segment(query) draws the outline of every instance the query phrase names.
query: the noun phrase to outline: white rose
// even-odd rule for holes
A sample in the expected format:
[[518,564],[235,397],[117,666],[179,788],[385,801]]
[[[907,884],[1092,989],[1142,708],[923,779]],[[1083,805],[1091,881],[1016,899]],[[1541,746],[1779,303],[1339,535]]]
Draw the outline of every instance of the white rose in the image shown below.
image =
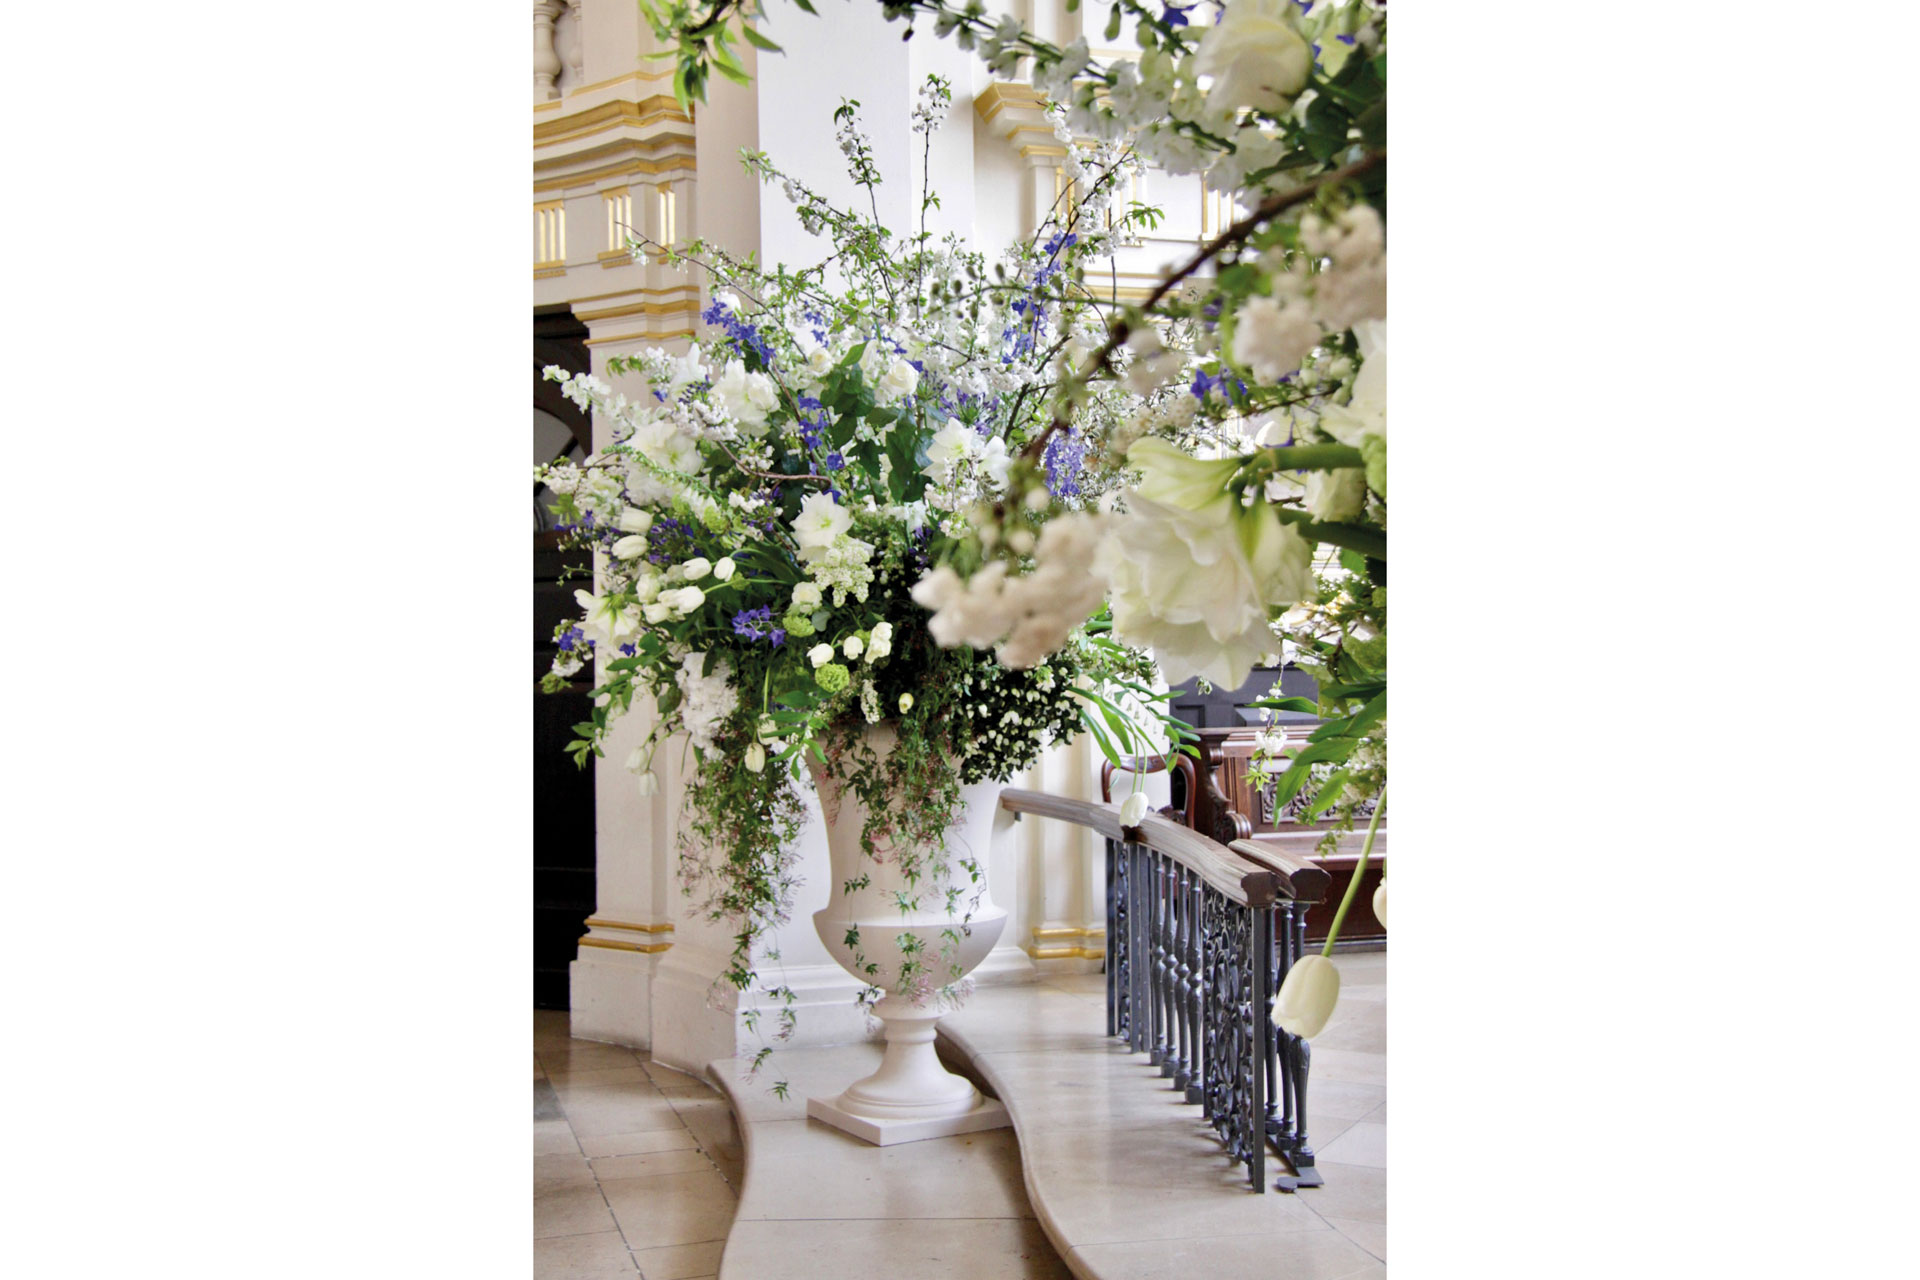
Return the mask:
[[715,579],[721,582],[729,581],[735,573],[736,567],[731,557],[725,557],[713,565],[712,572]]
[[683,563],[682,568],[685,579],[690,581],[697,580],[709,574],[713,567],[710,561],[704,557],[695,557]]
[[768,376],[763,373],[756,372],[747,377],[746,396],[749,404],[758,411],[762,420],[769,413],[778,406],[778,397],[775,385]]
[[809,375],[816,380],[823,380],[834,368],[834,359],[831,352],[826,347],[817,347],[806,356],[806,368]]
[[876,389],[876,397],[886,403],[900,399],[912,393],[918,387],[919,375],[910,363],[903,358],[895,357]]
[[1344,468],[1330,471],[1315,471],[1307,473],[1305,484],[1305,501],[1308,510],[1318,521],[1346,521],[1358,516],[1364,511],[1367,488],[1365,472],[1359,468]]
[[1232,112],[1242,108],[1256,108],[1276,115],[1284,113],[1307,83],[1313,64],[1312,50],[1290,23],[1293,6],[1286,0],[1230,0],[1214,26],[1201,41],[1194,66],[1197,73],[1215,78],[1206,105],[1215,112]]
[[1294,962],[1273,1002],[1272,1010],[1275,1023],[1284,1031],[1310,1039],[1323,1030],[1337,1003],[1340,985],[1339,972],[1330,959],[1320,954],[1310,954]]
[[864,648],[863,642],[858,635],[849,635],[842,644],[842,652],[847,659],[853,660],[859,657]]
[[[744,427],[751,429],[763,426],[771,403],[762,404],[741,361],[736,359],[728,362],[721,377],[714,385],[712,392],[714,400]],[[764,375],[752,375],[764,381]]]
[[808,651],[808,658],[813,668],[818,669],[831,661],[834,655],[834,651],[831,645],[823,642],[817,645]]

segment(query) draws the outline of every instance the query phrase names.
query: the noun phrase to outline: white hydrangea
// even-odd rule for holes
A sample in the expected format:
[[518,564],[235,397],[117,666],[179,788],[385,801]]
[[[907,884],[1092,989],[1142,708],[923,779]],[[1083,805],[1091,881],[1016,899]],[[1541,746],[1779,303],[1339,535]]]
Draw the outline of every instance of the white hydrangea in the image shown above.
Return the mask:
[[695,652],[685,656],[675,678],[683,696],[679,712],[683,725],[693,745],[705,751],[714,748],[717,732],[738,705],[738,694],[731,682],[731,668],[723,659],[714,659],[712,672],[703,676],[700,671],[707,660],[707,654]]

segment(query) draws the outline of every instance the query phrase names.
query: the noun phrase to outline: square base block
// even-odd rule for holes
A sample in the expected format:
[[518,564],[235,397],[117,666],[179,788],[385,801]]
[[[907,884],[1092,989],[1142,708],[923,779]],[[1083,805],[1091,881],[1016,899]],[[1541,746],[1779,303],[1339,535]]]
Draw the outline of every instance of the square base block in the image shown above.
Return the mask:
[[948,1117],[913,1120],[880,1120],[853,1114],[842,1109],[837,1098],[809,1098],[807,1105],[808,1116],[878,1146],[884,1146],[1008,1127],[1011,1122],[1005,1106],[997,1099],[983,1096],[979,1105],[967,1112]]

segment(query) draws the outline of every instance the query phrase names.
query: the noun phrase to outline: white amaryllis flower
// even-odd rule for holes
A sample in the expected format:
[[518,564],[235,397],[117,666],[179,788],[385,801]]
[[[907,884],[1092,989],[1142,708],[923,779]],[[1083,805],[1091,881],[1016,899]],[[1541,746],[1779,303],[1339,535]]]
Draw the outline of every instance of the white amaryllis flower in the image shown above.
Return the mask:
[[1294,6],[1286,0],[1230,0],[1214,26],[1202,39],[1194,62],[1196,73],[1214,77],[1206,102],[1210,111],[1231,112],[1251,107],[1277,115],[1284,113],[1307,83],[1313,64],[1312,50],[1293,25]]
[[1144,791],[1137,790],[1130,793],[1123,802],[1120,809],[1119,819],[1122,827],[1137,827],[1146,815],[1148,804],[1148,799]]
[[810,493],[803,499],[801,509],[793,521],[794,533],[802,559],[812,559],[814,554],[824,550],[850,530],[852,522],[851,512],[835,503],[830,495],[823,493]]
[[720,582],[727,582],[732,578],[736,570],[736,565],[731,557],[724,557],[713,565],[712,572],[715,579]]
[[583,628],[597,639],[605,643],[620,644],[638,632],[641,619],[631,606],[623,607],[617,606],[612,597],[576,589],[576,601],[585,613],[582,622]]
[[1271,608],[1305,599],[1314,592],[1311,545],[1266,502],[1244,508],[1225,485],[1242,463],[1235,457],[1207,461],[1195,460],[1165,441],[1150,437],[1130,447],[1128,460],[1144,470],[1142,484],[1127,498],[1129,510],[1100,548],[1095,567],[1108,578],[1116,637],[1152,648],[1169,683],[1200,676],[1221,688],[1236,688],[1277,644],[1267,623]]
[[1376,919],[1384,929],[1387,925],[1387,881],[1383,879],[1377,887],[1372,900],[1373,911]]
[[971,455],[980,438],[973,430],[957,420],[950,419],[934,435],[927,446],[929,462],[922,472],[937,484],[944,483],[952,473],[952,469]]
[[745,428],[763,427],[768,413],[778,405],[777,392],[771,380],[761,373],[747,373],[741,360],[730,360],[713,389],[714,399]]
[[1273,1020],[1283,1031],[1310,1039],[1322,1031],[1332,1014],[1337,1003],[1340,985],[1339,972],[1331,960],[1323,955],[1310,954],[1294,962],[1275,997],[1272,1008]]
[[1348,405],[1329,406],[1320,411],[1319,426],[1341,443],[1358,447],[1365,436],[1386,437],[1387,321],[1375,320],[1355,325],[1354,332],[1363,360],[1361,370],[1354,383]]
[[808,651],[808,659],[813,669],[819,669],[834,658],[834,651],[831,645],[823,642],[818,644]]

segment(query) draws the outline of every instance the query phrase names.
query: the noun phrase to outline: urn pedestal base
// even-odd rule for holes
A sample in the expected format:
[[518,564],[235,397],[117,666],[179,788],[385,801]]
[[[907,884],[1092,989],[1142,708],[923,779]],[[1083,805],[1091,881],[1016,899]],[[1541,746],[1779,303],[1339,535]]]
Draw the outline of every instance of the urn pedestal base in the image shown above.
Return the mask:
[[939,1013],[894,996],[878,1001],[873,1011],[886,1025],[886,1047],[880,1069],[831,1098],[809,1098],[807,1115],[873,1144],[882,1146],[1006,1127],[1012,1122],[1000,1101],[983,1096],[969,1081],[946,1070],[933,1047]]

